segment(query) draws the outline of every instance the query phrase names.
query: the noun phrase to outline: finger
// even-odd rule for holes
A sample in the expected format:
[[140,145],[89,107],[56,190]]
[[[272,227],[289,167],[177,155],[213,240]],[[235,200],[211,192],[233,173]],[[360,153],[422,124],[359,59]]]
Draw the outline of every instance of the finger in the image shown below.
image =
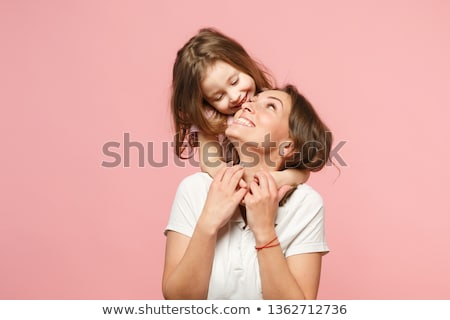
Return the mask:
[[260,178],[260,183],[261,189],[271,195],[276,195],[278,191],[278,188],[275,180],[271,174],[267,171],[260,171],[258,175],[259,180]]
[[261,190],[259,185],[258,182],[254,181],[252,181],[249,186],[250,194],[253,197],[257,197],[261,196]]
[[268,185],[269,192],[272,194],[276,194],[278,191],[278,187],[276,182],[273,176],[268,172],[266,174]]
[[245,180],[241,178],[239,182],[239,187],[242,188],[247,188],[248,186],[248,185],[245,181]]
[[227,169],[227,167],[225,166],[221,168],[216,174],[214,178],[215,181],[222,181],[224,175]]
[[243,188],[242,188],[238,190],[233,196],[237,201],[242,203],[243,201],[244,203],[244,199],[247,194],[248,190]]
[[239,170],[235,172],[234,172],[229,181],[231,187],[236,188],[240,185],[240,182],[244,179],[242,179],[244,172],[244,170]]
[[258,180],[258,183],[261,191],[265,193],[268,193],[269,191],[269,183],[268,181],[266,172],[262,171],[258,171],[255,175],[255,176]]
[[237,172],[243,172],[243,167],[242,167],[238,165],[232,167],[226,168],[226,170],[223,176],[222,181],[225,183],[229,184],[230,182],[230,181]]

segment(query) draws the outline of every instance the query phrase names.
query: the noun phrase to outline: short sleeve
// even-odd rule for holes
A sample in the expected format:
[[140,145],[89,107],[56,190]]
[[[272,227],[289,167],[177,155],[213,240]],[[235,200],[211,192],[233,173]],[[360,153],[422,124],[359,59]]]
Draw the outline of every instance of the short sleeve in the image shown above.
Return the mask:
[[163,233],[167,235],[167,231],[175,231],[185,235],[191,237],[204,204],[210,183],[210,179],[208,175],[204,173],[197,173],[184,179],[180,184],[177,190],[173,201],[168,224]]
[[329,249],[326,241],[325,230],[325,211],[322,197],[310,187],[305,185],[299,189],[303,188],[305,192],[299,197],[294,197],[289,200],[292,232],[290,233],[292,236],[285,251],[285,255],[286,257],[297,254],[320,252],[324,254],[328,253]]

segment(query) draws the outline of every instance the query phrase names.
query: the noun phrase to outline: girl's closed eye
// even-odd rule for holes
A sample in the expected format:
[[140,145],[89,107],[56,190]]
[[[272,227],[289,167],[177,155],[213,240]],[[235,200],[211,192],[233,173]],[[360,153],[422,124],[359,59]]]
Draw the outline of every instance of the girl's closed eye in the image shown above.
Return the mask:
[[239,77],[237,77],[231,81],[231,85],[233,85],[233,86],[238,84],[239,82]]
[[268,103],[267,108],[272,110],[275,111],[276,110],[276,106],[273,104],[269,104]]

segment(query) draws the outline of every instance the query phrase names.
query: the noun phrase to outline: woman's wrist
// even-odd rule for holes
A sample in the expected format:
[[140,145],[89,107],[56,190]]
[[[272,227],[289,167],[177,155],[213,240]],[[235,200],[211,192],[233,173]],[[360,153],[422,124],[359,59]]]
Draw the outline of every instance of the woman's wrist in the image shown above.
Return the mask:
[[277,236],[271,239],[271,240],[260,246],[255,246],[255,249],[258,251],[268,248],[270,248],[275,247],[280,245],[280,243]]
[[207,215],[203,214],[202,214],[199,219],[197,223],[197,228],[204,234],[211,236],[216,236],[220,227],[219,225],[210,219]]
[[254,232],[255,241],[255,245],[256,247],[260,247],[265,245],[270,242],[274,239],[276,239],[277,235],[274,228],[270,228],[272,229],[262,230],[257,231],[259,232]]

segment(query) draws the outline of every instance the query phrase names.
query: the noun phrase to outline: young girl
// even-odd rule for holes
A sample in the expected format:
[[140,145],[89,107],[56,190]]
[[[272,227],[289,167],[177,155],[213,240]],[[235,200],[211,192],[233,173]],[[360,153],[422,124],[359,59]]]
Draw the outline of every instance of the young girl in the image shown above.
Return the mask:
[[[173,68],[173,74],[171,108],[176,132],[175,145],[175,153],[181,158],[190,158],[194,147],[199,146],[199,154],[201,170],[208,173],[212,177],[233,158],[227,150],[228,145],[224,133],[228,123],[227,119],[231,119],[235,112],[241,108],[242,104],[250,100],[255,94],[263,89],[274,88],[272,79],[262,66],[252,59],[242,46],[235,40],[211,28],[202,29],[179,50]],[[309,170],[291,169],[272,173],[279,187],[286,185],[295,185],[305,182],[309,176]]]

